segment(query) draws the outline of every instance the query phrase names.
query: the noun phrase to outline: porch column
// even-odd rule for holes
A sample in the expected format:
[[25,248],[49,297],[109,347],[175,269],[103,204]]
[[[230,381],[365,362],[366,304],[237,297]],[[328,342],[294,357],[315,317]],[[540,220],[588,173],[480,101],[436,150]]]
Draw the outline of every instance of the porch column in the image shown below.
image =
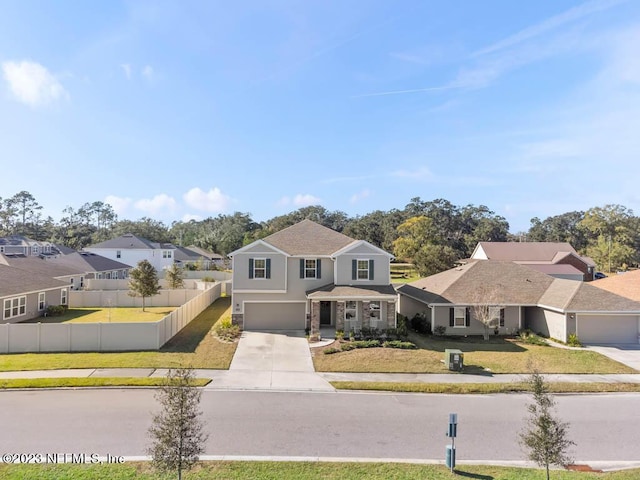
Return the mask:
[[387,310],[386,315],[387,319],[387,328],[396,328],[396,302],[394,301],[388,301],[387,304]]
[[362,304],[362,311],[361,328],[370,328],[371,324],[370,311],[370,302],[368,301],[363,301]]
[[337,301],[336,304],[336,317],[335,322],[336,326],[336,330],[340,330],[344,331],[345,308],[345,301]]
[[320,302],[315,300],[311,302],[311,314],[310,337],[311,341],[320,341]]

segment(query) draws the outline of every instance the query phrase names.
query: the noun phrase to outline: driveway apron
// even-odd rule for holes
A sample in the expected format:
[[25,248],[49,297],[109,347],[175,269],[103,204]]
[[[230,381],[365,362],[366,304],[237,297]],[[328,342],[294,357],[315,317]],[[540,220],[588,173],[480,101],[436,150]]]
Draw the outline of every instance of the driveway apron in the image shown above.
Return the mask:
[[330,384],[315,372],[312,361],[308,342],[301,332],[293,331],[277,331],[265,332],[243,331],[230,367],[229,371],[220,371],[208,388],[213,389],[236,389],[259,390],[297,391],[336,391]]
[[594,344],[585,346],[590,350],[595,351],[611,359],[628,366],[636,370],[640,371],[640,344],[616,344],[598,345]]

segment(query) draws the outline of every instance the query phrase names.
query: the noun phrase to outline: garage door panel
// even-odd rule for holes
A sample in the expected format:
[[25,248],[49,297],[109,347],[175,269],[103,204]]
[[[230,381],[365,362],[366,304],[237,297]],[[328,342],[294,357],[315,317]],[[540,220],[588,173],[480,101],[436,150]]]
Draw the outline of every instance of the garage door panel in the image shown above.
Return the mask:
[[637,343],[638,335],[638,316],[628,315],[629,316],[601,315],[596,315],[592,316],[578,316],[578,336],[581,342],[586,343]]
[[245,303],[244,310],[244,330],[291,330],[304,329],[306,322],[305,303]]

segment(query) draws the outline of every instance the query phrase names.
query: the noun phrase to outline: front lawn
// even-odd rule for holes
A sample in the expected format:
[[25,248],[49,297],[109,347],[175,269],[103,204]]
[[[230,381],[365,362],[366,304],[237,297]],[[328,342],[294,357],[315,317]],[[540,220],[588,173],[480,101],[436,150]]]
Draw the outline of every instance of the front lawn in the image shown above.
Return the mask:
[[465,373],[528,373],[532,364],[542,373],[605,374],[638,373],[632,369],[592,351],[571,350],[547,346],[532,345],[521,343],[512,338],[492,337],[486,342],[480,337],[467,338],[429,337],[411,332],[409,339],[420,348],[413,350],[399,350],[387,348],[375,348],[361,349],[325,355],[321,347],[313,350],[313,360],[316,371],[328,372],[412,373],[450,373],[443,363],[445,349],[460,349],[464,354]]
[[[25,379],[0,379],[0,389],[25,388],[50,388],[71,387],[75,388],[82,387],[157,387],[166,384],[166,377],[70,377],[68,378],[47,378]],[[210,383],[211,379],[195,378],[193,384],[194,386],[201,387]]]
[[145,307],[144,313],[141,307],[135,307],[131,308],[123,307],[104,308],[94,307],[88,308],[69,308],[63,315],[42,317],[22,322],[20,323],[112,323],[135,322],[152,322],[159,321],[178,307]]
[[[222,461],[199,463],[191,471],[183,473],[183,480],[223,479],[228,480],[252,479],[259,480],[263,479],[294,480],[302,479],[353,480],[357,479],[378,480],[396,479],[401,480],[425,479],[436,480],[447,480],[461,478],[496,480],[536,480],[544,478],[544,472],[538,469],[507,467],[459,465],[453,474],[444,465],[428,465],[393,463],[369,463],[347,462],[338,463],[322,462],[307,462]],[[176,474],[159,474],[153,471],[149,463],[133,462],[120,465],[110,464],[84,465],[64,464],[58,465],[20,464],[0,464],[0,476],[7,480],[22,480],[28,478],[35,478],[42,480],[72,479],[77,480],[161,480],[176,479]],[[614,472],[600,473],[554,470],[551,475],[556,480],[631,480],[639,478],[640,468]]]
[[173,368],[184,367],[222,369],[228,369],[238,343],[228,343],[219,341],[212,335],[214,323],[231,315],[230,305],[231,301],[230,297],[221,297],[197,317],[159,351],[103,353],[40,353],[6,354],[0,355],[0,371],[37,370],[81,368]]

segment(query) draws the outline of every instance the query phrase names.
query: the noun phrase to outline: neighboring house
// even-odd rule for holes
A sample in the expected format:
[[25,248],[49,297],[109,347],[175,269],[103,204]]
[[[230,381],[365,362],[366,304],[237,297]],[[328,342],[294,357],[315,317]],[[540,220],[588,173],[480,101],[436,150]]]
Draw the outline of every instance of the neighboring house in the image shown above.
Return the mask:
[[233,262],[232,320],[246,330],[264,329],[273,330],[309,328],[312,339],[317,337],[321,326],[332,326],[341,331],[358,330],[364,326],[384,329],[396,327],[396,292],[390,284],[390,262],[392,255],[365,241],[356,240],[306,219],[292,226],[243,247],[229,255]]
[[59,249],[52,243],[44,241],[36,241],[20,235],[12,235],[14,236],[0,237],[0,254],[12,255],[35,256],[52,256],[59,255],[60,253]]
[[76,252],[68,255],[62,255],[55,258],[27,257],[20,255],[8,255],[0,254],[0,263],[9,266],[59,280],[65,282],[72,291],[83,288],[86,279],[99,278],[118,278],[123,279],[128,277],[128,272],[131,266],[87,252]]
[[149,261],[162,276],[162,270],[171,266],[174,262],[174,256],[176,249],[174,245],[167,243],[158,243],[130,234],[126,234],[119,237],[86,247],[82,250],[89,252],[114,260],[121,262],[132,267],[137,266],[138,262],[145,260]]
[[68,301],[68,285],[64,282],[39,273],[34,273],[29,271],[0,264],[0,323],[13,323],[31,319],[41,316],[49,305],[66,305]]
[[398,287],[400,313],[411,318],[417,313],[423,314],[430,320],[432,331],[439,326],[445,327],[447,335],[477,335],[483,332],[485,326],[474,316],[474,305],[485,305],[493,307],[495,323],[500,334],[514,334],[517,330],[525,328],[566,342],[570,334],[576,334],[583,343],[638,343],[640,331],[640,303],[606,291],[585,282],[555,278],[512,262],[487,260],[475,261]]
[[209,270],[216,266],[216,267],[224,265],[223,257],[220,255],[212,253],[198,247],[192,246],[188,247],[176,246],[174,257],[174,261],[182,266],[187,267],[191,266],[200,268],[204,270]]
[[511,261],[528,267],[554,277],[575,280],[590,281],[594,280],[595,263],[588,257],[580,256],[570,244],[565,242],[479,242],[471,255],[471,259],[480,260],[494,260]]
[[594,281],[591,285],[616,294],[636,301],[640,302],[640,270],[635,270],[623,273],[622,273]]

